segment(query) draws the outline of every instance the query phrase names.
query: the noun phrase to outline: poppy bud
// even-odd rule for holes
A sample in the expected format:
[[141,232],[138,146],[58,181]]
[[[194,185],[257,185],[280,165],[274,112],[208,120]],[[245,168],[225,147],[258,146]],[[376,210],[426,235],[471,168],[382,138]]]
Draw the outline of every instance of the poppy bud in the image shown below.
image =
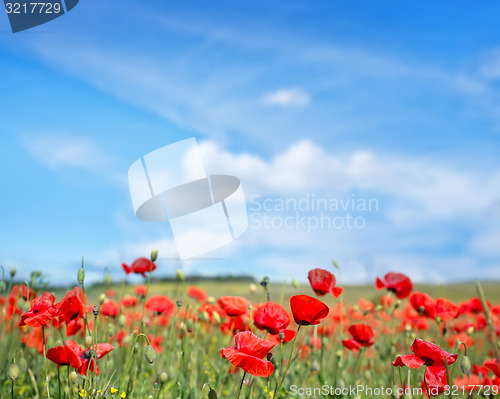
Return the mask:
[[17,361],[22,371],[26,371],[27,369],[27,362],[25,358],[24,357],[20,357]]
[[299,282],[294,278],[292,281],[292,287],[297,289],[298,287],[299,289]]
[[99,301],[101,305],[106,301],[106,295],[103,293],[101,293],[99,297]]
[[20,374],[20,369],[18,365],[16,364],[12,364],[9,368],[7,374],[9,378],[13,381],[17,380]]
[[156,248],[151,250],[150,258],[152,262],[155,262],[157,260],[158,256],[158,248],[157,250]]
[[155,360],[156,355],[155,351],[151,345],[148,345],[145,351],[145,357],[147,361],[151,364],[153,364]]
[[252,283],[249,285],[249,289],[252,294],[256,293],[257,289],[257,288],[256,284]]
[[177,269],[176,272],[176,280],[179,281],[183,281],[185,280],[185,276],[183,272],[179,269]]
[[183,322],[181,322],[179,326],[179,329],[182,334],[185,334],[187,331],[187,327],[185,323]]
[[473,326],[469,326],[466,331],[466,332],[469,336],[473,334],[474,332],[474,328]]
[[342,358],[343,352],[343,351],[339,349],[336,353],[336,357],[338,358]]
[[188,331],[192,331],[193,325],[193,321],[190,319],[189,318],[186,322],[186,326],[188,330]]
[[207,311],[203,311],[200,316],[200,320],[206,322],[209,320],[209,315]]
[[464,356],[461,358],[460,365],[460,366],[462,373],[466,374],[469,372],[471,365],[471,364],[470,360],[468,356]]
[[114,325],[110,323],[108,326],[108,328],[107,332],[108,336],[113,336],[115,332],[115,329]]
[[94,317],[97,317],[99,313],[99,306],[94,306],[92,311],[94,315]]
[[88,349],[89,348],[92,346],[93,342],[92,336],[86,336],[85,339],[85,345]]
[[176,304],[179,309],[181,307],[183,303],[182,300],[178,300],[177,299]]
[[126,318],[125,320],[125,315],[121,314],[120,314],[117,319],[117,320],[119,327],[123,327],[125,324]]
[[311,371],[314,373],[319,372],[321,367],[319,362],[316,359],[311,362]]
[[85,277],[85,271],[83,267],[82,266],[79,270],[77,276],[78,282],[81,286],[83,284]]
[[218,301],[214,298],[216,297],[210,296],[209,296],[206,301],[206,303],[210,304],[214,304]]
[[365,378],[366,380],[370,380],[371,378],[371,374],[370,370],[366,370],[365,373]]
[[342,392],[345,388],[346,386],[346,382],[342,379],[338,379],[336,384],[336,388]]
[[217,395],[216,391],[211,388],[210,389],[208,395],[208,399],[216,399],[218,398]]
[[76,384],[78,380],[78,376],[76,372],[74,371],[72,371],[70,375],[70,380],[72,384]]
[[377,312],[382,310],[383,308],[383,306],[379,304],[379,305],[376,306],[374,310]]
[[397,399],[399,398],[398,394],[398,390],[399,390],[397,385],[394,384],[391,388],[391,398],[393,399]]
[[28,312],[30,310],[30,306],[29,302],[24,302],[23,307],[24,312]]
[[13,266],[10,270],[10,274],[11,278],[13,278],[17,272],[16,268],[14,267]]
[[159,377],[160,384],[164,384],[168,381],[168,377],[167,373],[163,372],[162,372]]
[[126,346],[130,345],[132,342],[132,337],[129,335],[125,336],[125,337],[123,341]]
[[105,282],[108,286],[109,285],[112,283],[112,278],[110,274],[109,273],[106,275]]
[[60,339],[56,341],[55,346],[62,346],[65,344],[61,341],[63,340],[61,340]]
[[3,293],[6,289],[6,284],[4,280],[3,280],[1,281],[0,282],[0,292]]
[[221,318],[219,314],[217,313],[219,312],[214,311],[212,315],[213,319],[216,324],[220,324],[221,322]]

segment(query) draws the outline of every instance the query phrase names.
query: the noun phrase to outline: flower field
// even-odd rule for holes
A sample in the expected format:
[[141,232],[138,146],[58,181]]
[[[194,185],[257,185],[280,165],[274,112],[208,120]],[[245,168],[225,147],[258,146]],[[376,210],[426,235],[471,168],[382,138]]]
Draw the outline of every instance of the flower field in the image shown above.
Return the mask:
[[496,287],[484,294],[481,284],[471,285],[471,295],[458,299],[460,293],[445,297],[418,290],[405,274],[389,272],[374,281],[375,295],[365,296],[349,294],[350,287],[339,287],[334,274],[324,269],[311,269],[308,273],[309,286],[273,286],[265,276],[259,285],[251,284],[239,294],[227,295],[222,286],[216,286],[211,293],[197,285],[188,285],[182,272],[176,274],[176,282],[163,291],[151,285],[151,275],[155,273],[157,252],[153,251],[150,258],[139,258],[129,265],[123,264],[124,273],[142,275],[143,283],[132,287],[110,284],[100,292],[85,286],[85,268],[75,269],[75,286],[57,297],[45,289],[39,274],[33,274],[30,282],[14,283],[15,270],[11,272],[11,281],[2,281],[1,312],[2,336],[0,344],[2,350],[0,398],[180,398],[184,399],[213,398],[342,398],[497,397],[500,389],[500,376],[498,336],[500,332],[500,305],[488,296]]

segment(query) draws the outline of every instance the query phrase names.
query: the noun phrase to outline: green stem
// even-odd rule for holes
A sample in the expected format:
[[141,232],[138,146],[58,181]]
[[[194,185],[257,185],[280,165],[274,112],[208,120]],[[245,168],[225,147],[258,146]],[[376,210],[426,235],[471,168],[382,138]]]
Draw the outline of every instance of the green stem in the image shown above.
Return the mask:
[[140,321],[139,332],[142,333],[143,331],[143,321],[145,310],[145,304],[149,291],[151,278],[151,274],[154,263],[154,262],[151,261],[151,264],[150,269],[148,275],[148,279],[146,293],[143,299],[143,307]]
[[500,360],[500,348],[498,347],[497,336],[495,325],[491,317],[490,311],[487,305],[487,302],[485,297],[484,292],[480,283],[477,279],[476,281],[476,287],[479,298],[480,299],[490,332],[491,340],[494,347],[495,355],[498,363]]
[[293,340],[291,349],[288,361],[287,366],[280,381],[279,385],[276,386],[273,396],[274,399],[277,399],[279,396],[279,392],[284,381],[288,371],[291,364],[292,357],[295,344],[298,335],[301,327],[301,325],[299,325],[297,329],[297,331]]
[[136,335],[136,336],[132,346],[131,349],[128,361],[126,367],[126,368],[121,378],[119,388],[119,395],[122,391],[122,387],[124,379],[128,372],[129,367],[133,357],[135,346],[139,337],[143,337],[147,342],[149,346],[150,345],[148,337],[144,333],[140,333]]
[[244,372],[241,382],[239,386],[239,388],[237,398],[238,399],[240,398],[240,396],[242,388],[246,374],[246,372]]
[[49,383],[48,370],[47,366],[46,349],[45,336],[44,329],[45,331],[45,326],[42,325],[42,334],[43,346],[44,364],[46,381],[47,397],[49,399],[50,399]]
[[424,372],[424,383],[427,393],[429,399],[431,399],[431,397],[429,389],[426,381],[425,374]]

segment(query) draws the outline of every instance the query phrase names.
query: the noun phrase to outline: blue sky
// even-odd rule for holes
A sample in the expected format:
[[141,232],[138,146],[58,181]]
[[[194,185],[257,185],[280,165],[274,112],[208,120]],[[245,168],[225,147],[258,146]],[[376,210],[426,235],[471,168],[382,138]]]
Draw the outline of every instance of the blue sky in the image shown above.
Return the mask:
[[[377,199],[377,211],[353,213],[366,221],[363,229],[269,229],[253,226],[235,243],[210,255],[216,260],[179,262],[160,260],[159,274],[171,274],[177,268],[199,273],[251,272],[276,278],[304,278],[311,267],[330,268],[333,257],[341,264],[344,283],[372,282],[375,275],[398,269],[418,281],[437,282],[500,278],[500,31],[497,18],[500,4],[437,1],[431,3],[319,1],[214,1],[86,1],[64,16],[32,30],[11,34],[5,13],[0,19],[0,92],[2,96],[0,146],[0,265],[17,267],[23,277],[36,268],[44,270],[55,283],[74,278],[82,254],[86,256],[90,278],[99,279],[105,266],[121,277],[120,263],[148,253],[152,246],[159,246],[164,257],[176,256],[169,225],[145,224],[135,218],[128,193],[127,168],[139,157],[172,142],[191,137],[198,139],[207,172],[233,174],[241,179],[253,221],[266,216],[280,220],[296,213],[276,210],[257,215],[250,199],[297,200],[310,196],[326,199]],[[346,217],[345,213],[329,212],[328,217]],[[303,212],[298,216],[317,217],[317,212]]]

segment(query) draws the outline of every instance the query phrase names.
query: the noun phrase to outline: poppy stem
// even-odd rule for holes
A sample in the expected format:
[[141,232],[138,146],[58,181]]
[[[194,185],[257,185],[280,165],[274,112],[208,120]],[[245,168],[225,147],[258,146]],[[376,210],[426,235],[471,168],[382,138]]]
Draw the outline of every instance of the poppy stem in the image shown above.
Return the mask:
[[287,365],[285,370],[280,381],[279,385],[276,386],[273,396],[274,399],[277,399],[279,396],[279,392],[286,376],[292,361],[292,357],[295,344],[298,335],[301,328],[301,326],[299,323],[294,339],[293,339],[289,357]]
[[424,372],[424,383],[428,397],[430,399],[431,399],[431,397],[429,389],[426,381],[425,374]]
[[49,383],[48,370],[47,365],[46,350],[45,335],[44,330],[45,332],[45,327],[46,326],[42,325],[42,334],[43,346],[44,364],[46,381],[47,397],[49,399],[50,399]]
[[498,362],[500,362],[500,350],[498,346],[497,335],[495,325],[491,317],[490,310],[487,303],[480,281],[476,280],[476,288],[485,316],[487,320],[487,324],[490,331],[490,335],[491,339],[494,349],[495,356]]
[[451,399],[452,397],[451,383],[451,379],[449,367],[448,362],[446,355],[444,355],[444,362],[446,373],[447,381],[448,385],[450,388],[449,398]]
[[149,291],[151,278],[151,274],[153,267],[154,263],[152,260],[151,263],[150,269],[148,275],[148,280],[147,284],[146,293],[143,299],[143,307],[140,321],[139,332],[142,333],[143,331],[143,321],[145,310],[145,304]]
[[120,380],[119,390],[117,391],[122,392],[122,388],[123,382],[130,366],[134,353],[135,346],[139,338],[142,337],[146,340],[148,345],[150,345],[149,339],[148,339],[147,335],[143,333],[140,333],[136,335],[136,336],[132,346],[131,345],[131,349],[128,361],[124,372]]
[[241,392],[245,377],[246,377],[246,372],[244,372],[241,382],[239,386],[239,388],[238,392],[237,399],[241,398],[240,397]]

